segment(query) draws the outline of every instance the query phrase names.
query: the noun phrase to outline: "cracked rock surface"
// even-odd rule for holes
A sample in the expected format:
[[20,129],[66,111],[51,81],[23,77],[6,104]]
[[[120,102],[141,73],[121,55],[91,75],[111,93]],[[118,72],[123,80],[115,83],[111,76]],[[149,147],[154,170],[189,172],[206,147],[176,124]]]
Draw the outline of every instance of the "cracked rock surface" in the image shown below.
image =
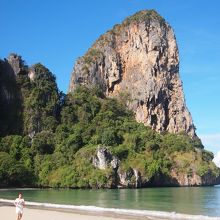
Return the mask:
[[178,49],[174,33],[169,24],[158,14],[153,10],[145,10],[139,12],[123,21],[121,25],[115,25],[112,30],[108,31],[99,38],[87,52],[87,53],[76,61],[72,74],[68,92],[73,92],[77,85],[84,85],[90,87],[97,85],[101,88],[105,95],[109,97],[118,97],[123,94],[127,94],[127,104],[130,109],[134,111],[137,122],[141,122],[159,132],[167,131],[173,133],[184,132],[193,137],[196,135],[191,115],[186,106],[185,101],[182,84],[179,73],[179,56]]

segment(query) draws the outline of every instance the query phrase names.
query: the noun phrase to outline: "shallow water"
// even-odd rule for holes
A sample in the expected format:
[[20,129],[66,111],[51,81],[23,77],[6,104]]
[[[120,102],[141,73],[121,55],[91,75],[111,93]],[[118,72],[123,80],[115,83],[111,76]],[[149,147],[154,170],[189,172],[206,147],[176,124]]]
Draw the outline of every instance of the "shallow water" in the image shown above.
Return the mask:
[[[192,188],[188,187],[156,188],[134,189],[95,190],[76,190],[64,189],[60,190],[48,189],[22,189],[23,195],[26,201],[57,204],[81,206],[93,206],[107,208],[127,209],[138,210],[147,210],[171,212],[194,215],[215,216],[220,217],[220,186],[213,187],[200,187]],[[0,192],[0,198],[9,199],[15,199],[18,193],[21,189],[2,189]]]

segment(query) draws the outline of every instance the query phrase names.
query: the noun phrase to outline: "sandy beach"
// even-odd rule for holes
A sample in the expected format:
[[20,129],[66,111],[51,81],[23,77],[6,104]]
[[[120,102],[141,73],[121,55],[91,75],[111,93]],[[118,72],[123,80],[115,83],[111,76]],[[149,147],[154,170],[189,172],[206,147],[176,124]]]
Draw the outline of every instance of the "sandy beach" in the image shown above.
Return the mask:
[[[22,220],[75,220],[73,219],[82,220],[113,220],[117,219],[121,220],[132,219],[141,219],[139,218],[131,217],[133,218],[128,217],[124,218],[119,216],[106,216],[100,215],[98,216],[94,214],[94,215],[90,213],[81,213],[67,212],[52,210],[44,210],[27,207],[24,210],[24,212]],[[16,218],[15,208],[11,206],[7,206],[3,205],[1,206],[0,207],[1,219],[8,220],[15,220]],[[157,220],[159,219],[148,217],[150,218],[143,218],[146,220]]]

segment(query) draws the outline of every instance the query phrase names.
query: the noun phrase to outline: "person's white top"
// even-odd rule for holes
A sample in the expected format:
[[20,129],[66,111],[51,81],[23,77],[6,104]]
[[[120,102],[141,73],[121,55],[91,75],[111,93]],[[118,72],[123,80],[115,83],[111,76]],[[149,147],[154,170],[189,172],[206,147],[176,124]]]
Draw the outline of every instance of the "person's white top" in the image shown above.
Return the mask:
[[24,199],[17,198],[14,202],[14,204],[16,207],[16,213],[21,213],[22,215],[23,211],[24,205],[25,204]]

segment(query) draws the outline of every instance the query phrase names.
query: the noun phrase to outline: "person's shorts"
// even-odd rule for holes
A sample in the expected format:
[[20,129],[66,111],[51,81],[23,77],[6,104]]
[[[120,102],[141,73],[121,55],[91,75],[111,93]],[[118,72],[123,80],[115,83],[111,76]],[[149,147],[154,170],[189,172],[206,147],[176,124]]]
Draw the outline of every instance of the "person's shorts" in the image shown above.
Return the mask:
[[21,208],[17,207],[16,208],[16,214],[23,214],[23,210]]

